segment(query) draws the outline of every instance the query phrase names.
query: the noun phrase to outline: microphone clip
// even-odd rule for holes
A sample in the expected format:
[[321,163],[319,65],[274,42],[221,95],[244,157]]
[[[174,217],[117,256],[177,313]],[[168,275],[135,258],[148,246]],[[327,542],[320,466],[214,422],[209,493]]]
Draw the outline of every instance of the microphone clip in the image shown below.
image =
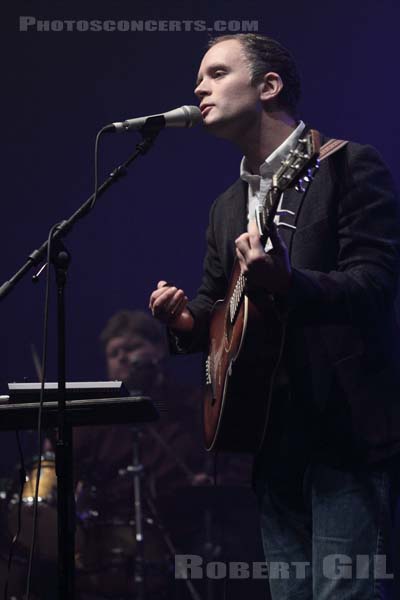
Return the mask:
[[147,123],[139,130],[142,136],[142,141],[137,144],[136,148],[140,153],[142,155],[146,154],[150,149],[158,136],[162,128],[154,129],[153,127],[147,128]]

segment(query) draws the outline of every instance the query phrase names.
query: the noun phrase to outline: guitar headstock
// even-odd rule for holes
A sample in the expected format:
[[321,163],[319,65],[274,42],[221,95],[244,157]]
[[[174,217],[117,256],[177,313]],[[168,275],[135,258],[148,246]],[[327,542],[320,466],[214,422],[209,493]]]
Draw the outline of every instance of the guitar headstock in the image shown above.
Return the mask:
[[272,187],[281,193],[290,187],[295,186],[298,191],[305,191],[305,186],[311,182],[319,166],[320,137],[318,132],[314,130],[309,130],[306,136],[300,138],[295,148],[290,151],[288,155],[272,178]]
[[305,137],[300,138],[295,148],[289,152],[288,156],[282,161],[281,166],[272,177],[272,184],[267,196],[265,204],[256,208],[256,219],[261,241],[264,245],[269,234],[270,226],[274,218],[280,197],[283,192],[290,187],[295,186],[296,190],[300,192],[304,192],[311,181],[319,167],[320,135],[316,130],[309,130]]

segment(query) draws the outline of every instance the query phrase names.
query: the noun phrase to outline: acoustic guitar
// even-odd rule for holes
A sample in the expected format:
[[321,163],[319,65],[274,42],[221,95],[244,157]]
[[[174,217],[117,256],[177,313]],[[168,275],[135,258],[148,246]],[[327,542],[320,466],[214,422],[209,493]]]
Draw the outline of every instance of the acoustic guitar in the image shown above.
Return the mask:
[[[257,452],[265,439],[273,387],[283,350],[285,329],[285,319],[277,308],[273,297],[267,293],[248,290],[237,259],[233,268],[225,299],[216,302],[212,311],[209,334],[209,350],[206,362],[206,384],[204,402],[204,422],[205,444],[207,450],[215,450],[245,452]],[[266,244],[282,193],[292,186],[304,193],[319,165],[320,142],[318,131],[310,130],[282,162],[272,179],[272,183],[263,205],[258,211],[256,217],[262,245]]]

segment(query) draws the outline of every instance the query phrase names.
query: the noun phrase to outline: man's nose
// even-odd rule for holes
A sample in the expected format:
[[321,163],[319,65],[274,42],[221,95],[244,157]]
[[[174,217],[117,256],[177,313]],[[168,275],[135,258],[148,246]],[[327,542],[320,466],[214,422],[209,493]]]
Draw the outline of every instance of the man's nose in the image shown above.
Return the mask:
[[208,95],[210,92],[207,85],[206,85],[204,81],[202,81],[202,82],[198,84],[194,90],[194,94],[201,100],[204,96]]

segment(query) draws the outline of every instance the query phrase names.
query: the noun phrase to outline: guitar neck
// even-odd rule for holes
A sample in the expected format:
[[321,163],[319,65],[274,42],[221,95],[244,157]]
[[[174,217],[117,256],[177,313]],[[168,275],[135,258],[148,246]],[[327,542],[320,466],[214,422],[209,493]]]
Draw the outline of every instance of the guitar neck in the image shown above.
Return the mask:
[[256,219],[260,235],[260,241],[263,247],[265,247],[269,237],[271,227],[275,217],[282,192],[277,188],[271,187],[266,196],[265,206],[258,207],[256,214]]
[[[277,187],[271,187],[267,194],[266,199],[265,206],[260,208],[255,215],[260,233],[260,238],[261,244],[265,247],[268,239],[271,226],[276,214],[280,198],[282,192]],[[229,301],[230,324],[233,325],[235,321],[245,294],[246,280],[240,271],[239,273]],[[240,269],[239,263],[238,268]]]

